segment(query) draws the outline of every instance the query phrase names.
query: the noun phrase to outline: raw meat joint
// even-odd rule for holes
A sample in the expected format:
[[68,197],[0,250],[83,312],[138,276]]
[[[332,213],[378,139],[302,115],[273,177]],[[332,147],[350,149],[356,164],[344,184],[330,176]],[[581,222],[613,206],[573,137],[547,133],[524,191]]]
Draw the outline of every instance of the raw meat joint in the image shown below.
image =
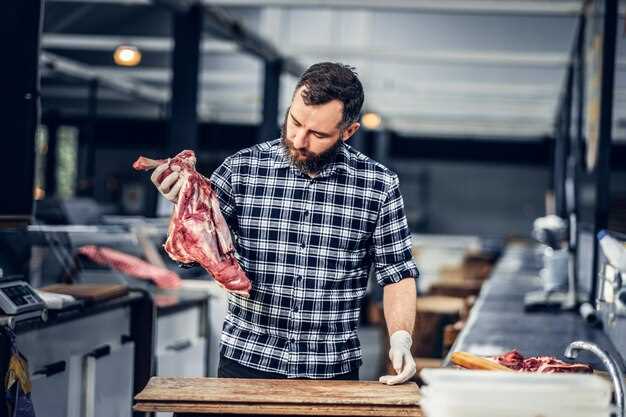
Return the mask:
[[152,280],[159,288],[170,289],[181,287],[181,279],[175,272],[155,266],[137,257],[106,247],[99,247],[92,245],[79,247],[78,252],[87,257],[92,261],[100,265],[109,266],[114,269],[136,278]]
[[524,372],[547,373],[590,373],[594,371],[589,365],[583,364],[570,364],[552,357],[547,356],[543,356],[524,358],[518,351],[514,350],[491,359],[500,364],[517,371]]
[[197,262],[212,275],[218,284],[228,291],[248,297],[252,284],[235,258],[235,250],[229,229],[220,210],[216,194],[211,185],[209,180],[195,170],[196,157],[192,150],[184,150],[174,157],[167,160],[154,160],[141,156],[132,164],[135,170],[151,170],[164,163],[170,164],[158,180],[160,182],[175,170],[179,171],[184,182],[178,196],[178,200],[171,217],[167,238],[164,248],[173,260],[183,263]]

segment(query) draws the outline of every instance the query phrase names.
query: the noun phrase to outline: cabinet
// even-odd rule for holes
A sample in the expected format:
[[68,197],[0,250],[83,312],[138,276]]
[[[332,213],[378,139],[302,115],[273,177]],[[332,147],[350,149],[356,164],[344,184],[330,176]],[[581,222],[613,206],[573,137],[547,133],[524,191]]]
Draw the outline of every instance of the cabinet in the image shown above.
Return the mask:
[[69,394],[68,390],[69,380],[68,365],[66,361],[58,361],[34,370],[31,374],[32,390],[32,398],[35,408],[36,415],[44,415],[48,417],[66,417],[68,414],[68,402]]
[[84,417],[131,417],[131,410],[133,378],[133,361],[134,345],[131,341],[114,350],[107,346],[100,348],[84,357],[84,402]]
[[[162,311],[157,317],[156,358],[156,375],[166,377],[202,377],[207,375],[207,363],[208,359],[207,350],[208,345],[206,337],[208,333],[207,304],[206,300],[201,303],[187,306],[183,309],[168,312]],[[169,417],[173,413],[156,413],[156,417]]]
[[206,313],[206,303],[191,306],[182,310],[165,314],[160,314],[157,319],[156,358],[157,375],[162,376],[198,377],[206,376],[207,368]]
[[127,306],[20,333],[17,336],[18,348],[28,359],[33,382],[32,396],[35,409],[38,415],[57,417],[130,417],[132,403],[135,344],[129,336],[131,329],[131,308]]
[[159,354],[157,358],[158,368],[158,375],[166,377],[200,377],[205,376],[206,342],[205,338],[198,338],[195,340],[190,340],[171,345],[166,351]]

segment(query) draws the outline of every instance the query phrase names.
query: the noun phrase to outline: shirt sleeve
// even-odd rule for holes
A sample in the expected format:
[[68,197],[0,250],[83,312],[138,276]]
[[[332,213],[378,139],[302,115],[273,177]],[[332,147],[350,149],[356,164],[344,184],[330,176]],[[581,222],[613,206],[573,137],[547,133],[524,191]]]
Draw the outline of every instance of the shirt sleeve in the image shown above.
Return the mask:
[[212,185],[217,195],[220,206],[220,210],[231,230],[236,226],[236,211],[235,200],[232,185],[232,170],[231,165],[232,161],[229,156],[213,173],[210,179]]
[[377,282],[381,286],[398,282],[405,278],[410,277],[418,278],[419,272],[412,256],[412,243],[404,208],[403,198],[400,192],[398,176],[394,175],[381,209],[373,235],[373,241],[375,256],[375,265]]

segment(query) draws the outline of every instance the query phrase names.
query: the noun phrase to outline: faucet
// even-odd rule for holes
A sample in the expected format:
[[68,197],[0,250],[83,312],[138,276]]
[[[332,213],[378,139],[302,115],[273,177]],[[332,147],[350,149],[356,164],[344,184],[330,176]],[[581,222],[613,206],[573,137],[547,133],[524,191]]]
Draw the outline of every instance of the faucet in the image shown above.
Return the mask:
[[609,373],[613,383],[617,408],[618,412],[617,417],[626,417],[624,414],[624,395],[625,391],[624,380],[623,365],[621,362],[621,358],[617,359],[610,355],[610,354],[593,343],[585,341],[574,341],[567,346],[564,355],[568,358],[575,359],[580,351],[588,351],[600,358],[603,364]]

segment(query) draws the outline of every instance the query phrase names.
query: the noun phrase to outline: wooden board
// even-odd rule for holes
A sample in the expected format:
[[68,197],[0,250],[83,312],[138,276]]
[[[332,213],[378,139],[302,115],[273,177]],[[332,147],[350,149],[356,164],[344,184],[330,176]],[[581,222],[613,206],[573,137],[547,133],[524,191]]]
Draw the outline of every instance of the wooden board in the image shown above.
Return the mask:
[[466,352],[462,352],[453,352],[450,359],[452,363],[467,369],[499,371],[510,372],[516,372],[511,369],[494,361]]
[[313,416],[366,416],[395,417],[423,417],[419,407],[393,406],[373,406],[341,405],[337,406],[323,405],[282,404],[210,403],[167,403],[151,402],[149,403],[139,403],[132,408],[136,411],[145,412],[170,412],[182,414],[187,413],[221,414],[258,415]]
[[65,294],[73,296],[76,298],[91,301],[101,301],[126,295],[128,292],[128,286],[121,284],[80,284],[54,284],[40,289],[42,290],[54,293]]
[[373,381],[296,380],[252,379],[211,378],[175,378],[153,377],[141,393],[136,395],[135,399],[142,402],[151,401],[158,402],[235,403],[270,404],[305,404],[401,406],[418,406],[420,397],[419,390],[416,384],[412,383],[390,386]]

